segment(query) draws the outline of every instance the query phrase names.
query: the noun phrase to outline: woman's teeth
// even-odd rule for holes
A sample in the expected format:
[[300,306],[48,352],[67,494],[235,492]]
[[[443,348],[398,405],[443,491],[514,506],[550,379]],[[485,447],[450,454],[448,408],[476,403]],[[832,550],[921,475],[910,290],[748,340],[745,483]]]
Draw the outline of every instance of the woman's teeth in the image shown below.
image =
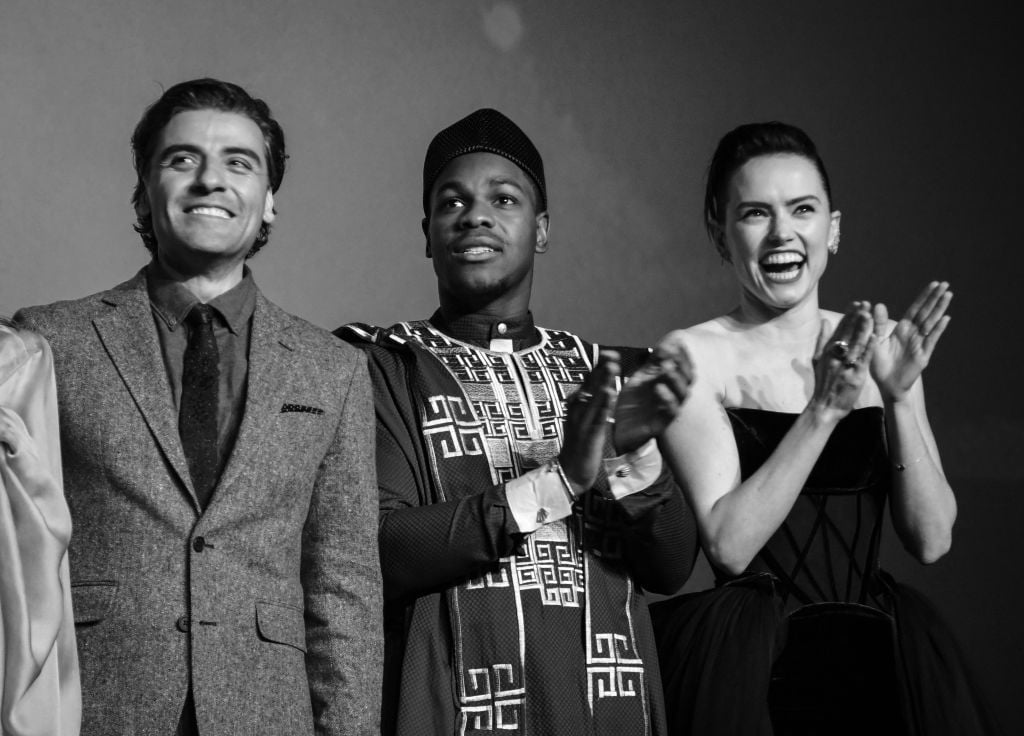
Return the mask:
[[791,281],[798,277],[801,269],[805,262],[805,258],[799,253],[771,253],[761,259],[760,266],[770,280],[777,281]]

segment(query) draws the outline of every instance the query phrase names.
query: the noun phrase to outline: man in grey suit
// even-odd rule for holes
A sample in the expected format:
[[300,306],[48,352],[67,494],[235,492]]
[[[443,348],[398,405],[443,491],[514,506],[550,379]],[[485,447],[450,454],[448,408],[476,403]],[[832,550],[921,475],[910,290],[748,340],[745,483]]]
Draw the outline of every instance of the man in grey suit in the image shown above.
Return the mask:
[[102,734],[368,734],[377,732],[382,646],[372,399],[365,360],[359,352],[272,304],[258,290],[244,261],[266,243],[286,160],[283,133],[265,104],[235,85],[203,78],[171,87],[147,110],[134,133],[136,226],[153,260],[133,278],[105,293],[20,311],[18,321],[49,339],[56,363],[65,485],[74,525],[70,562],[83,691],[83,736]]

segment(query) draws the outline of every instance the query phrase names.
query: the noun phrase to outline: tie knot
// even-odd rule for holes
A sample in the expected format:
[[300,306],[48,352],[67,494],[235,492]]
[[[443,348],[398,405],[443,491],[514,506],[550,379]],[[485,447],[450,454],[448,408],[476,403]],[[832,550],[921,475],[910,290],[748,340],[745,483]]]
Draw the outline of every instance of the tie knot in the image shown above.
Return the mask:
[[185,320],[190,326],[195,326],[206,325],[212,322],[214,311],[212,307],[207,304],[201,303],[197,303],[192,307]]

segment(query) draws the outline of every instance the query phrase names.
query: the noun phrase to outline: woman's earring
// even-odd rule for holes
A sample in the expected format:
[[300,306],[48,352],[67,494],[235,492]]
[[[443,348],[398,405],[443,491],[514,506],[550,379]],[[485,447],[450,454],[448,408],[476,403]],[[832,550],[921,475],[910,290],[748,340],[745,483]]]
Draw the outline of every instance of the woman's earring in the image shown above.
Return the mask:
[[837,254],[839,248],[840,238],[840,230],[838,224],[833,230],[828,243],[828,251],[833,255]]

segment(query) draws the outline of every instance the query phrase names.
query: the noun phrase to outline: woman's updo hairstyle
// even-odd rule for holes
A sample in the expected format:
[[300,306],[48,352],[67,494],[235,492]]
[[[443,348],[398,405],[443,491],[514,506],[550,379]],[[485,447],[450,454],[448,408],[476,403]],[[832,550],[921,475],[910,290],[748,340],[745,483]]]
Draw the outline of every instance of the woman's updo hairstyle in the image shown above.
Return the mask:
[[828,176],[823,162],[812,139],[800,128],[781,122],[772,121],[741,125],[728,133],[720,140],[708,169],[704,208],[705,226],[712,240],[721,251],[721,246],[715,237],[716,229],[723,222],[730,180],[734,173],[751,159],[764,155],[791,154],[802,156],[811,162],[819,172],[831,209],[835,209]]

